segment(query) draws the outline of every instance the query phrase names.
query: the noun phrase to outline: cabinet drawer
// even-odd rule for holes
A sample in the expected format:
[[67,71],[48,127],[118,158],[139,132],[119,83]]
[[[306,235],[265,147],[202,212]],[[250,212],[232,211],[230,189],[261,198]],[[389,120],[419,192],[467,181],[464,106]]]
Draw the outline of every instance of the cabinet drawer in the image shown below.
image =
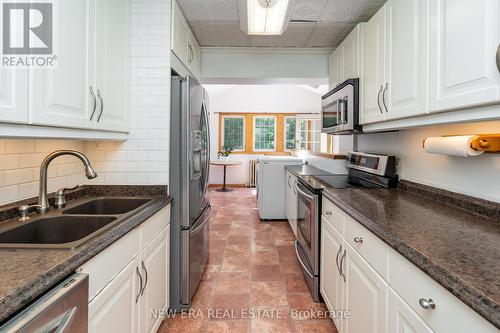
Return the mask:
[[89,302],[126,266],[140,251],[140,237],[138,229],[134,229],[93,258],[78,269],[78,272],[84,273],[89,275]]
[[388,276],[388,268],[389,246],[386,244],[379,238],[370,231],[349,216],[345,215],[345,237],[348,242],[372,267],[386,280]]
[[141,248],[143,248],[153,240],[170,222],[170,204],[156,213],[152,216],[140,226],[140,237],[141,241],[140,242]]
[[[488,333],[499,332],[496,328],[472,309],[462,302],[434,280],[406,259],[396,252],[391,249],[389,255],[389,283],[392,287],[411,308],[435,331],[439,333],[456,332],[475,332]],[[427,300],[432,299],[435,305],[435,309],[424,309],[419,302],[421,298]]]
[[326,220],[330,224],[344,237],[344,216],[346,215],[343,211],[330,201],[323,196],[322,205],[322,215]]

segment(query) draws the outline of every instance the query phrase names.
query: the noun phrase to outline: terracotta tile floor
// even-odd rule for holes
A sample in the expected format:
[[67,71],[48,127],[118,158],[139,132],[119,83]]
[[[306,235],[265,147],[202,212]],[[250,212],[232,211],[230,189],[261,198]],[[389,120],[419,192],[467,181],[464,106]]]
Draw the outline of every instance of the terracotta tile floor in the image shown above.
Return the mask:
[[255,189],[236,189],[232,192],[222,193],[212,190],[209,195],[213,210],[210,228],[210,242],[209,263],[202,281],[194,297],[192,309],[197,315],[171,318],[165,321],[159,331],[160,333],[189,332],[231,332],[274,333],[285,332],[332,333],[337,332],[331,319],[309,319],[309,312],[297,313],[301,310],[326,311],[325,305],[313,302],[295,255],[294,244],[294,236],[287,222],[260,222],[256,204]]

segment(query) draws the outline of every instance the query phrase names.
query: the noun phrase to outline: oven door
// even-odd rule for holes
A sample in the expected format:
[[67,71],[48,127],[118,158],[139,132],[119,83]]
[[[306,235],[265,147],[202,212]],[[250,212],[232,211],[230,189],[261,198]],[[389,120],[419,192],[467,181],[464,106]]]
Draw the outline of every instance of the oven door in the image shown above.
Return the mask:
[[308,274],[315,276],[319,274],[319,239],[318,206],[319,198],[298,181],[295,185],[298,195],[297,220],[297,240],[304,255],[299,259],[304,267],[302,267],[310,273]]

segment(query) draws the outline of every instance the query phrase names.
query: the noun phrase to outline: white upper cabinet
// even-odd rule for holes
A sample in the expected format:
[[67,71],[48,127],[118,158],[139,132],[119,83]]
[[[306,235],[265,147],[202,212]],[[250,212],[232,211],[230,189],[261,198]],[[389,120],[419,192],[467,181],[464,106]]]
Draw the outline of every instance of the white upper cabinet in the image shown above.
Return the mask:
[[92,120],[98,130],[120,131],[129,131],[128,91],[127,76],[129,45],[129,1],[119,0],[98,0],[96,11],[96,55],[95,65],[96,65],[94,90],[97,101],[96,111]]
[[500,40],[499,13],[499,0],[433,0],[431,4],[431,23],[433,27],[431,31],[430,76],[430,111],[436,111],[461,108],[498,101],[500,97],[500,92],[499,88],[500,80],[499,70],[496,64],[496,55]]
[[360,123],[364,124],[381,121],[385,120],[385,112],[382,105],[382,94],[387,83],[385,70],[386,38],[386,6],[384,6],[367,22],[361,30],[360,39],[361,49],[361,86],[360,96],[361,100],[360,107]]
[[429,0],[390,0],[387,4],[387,54],[386,58],[387,64],[387,88],[383,93],[382,97],[387,119],[396,119],[428,113],[428,93],[429,89],[428,82],[429,40],[428,36],[429,32]]
[[57,56],[55,67],[50,69],[36,69],[31,71],[30,96],[30,122],[39,125],[80,128],[90,128],[90,104],[89,83],[87,77],[89,70],[89,56],[87,44],[89,39],[89,16],[90,0],[74,0],[72,1],[59,1],[53,11],[54,21],[57,22],[59,28],[54,30],[55,47],[54,51]]
[[28,123],[29,107],[27,96],[28,86],[28,70],[23,69],[5,68],[0,68],[0,122]]
[[359,44],[360,34],[361,28],[363,24],[358,24],[350,34],[346,38],[341,44],[343,65],[342,81],[352,78],[359,78],[359,63],[360,59],[359,52]]
[[172,0],[171,31],[171,49],[173,52],[190,72],[195,77],[199,78],[201,73],[201,52],[200,47],[196,39],[184,17],[182,12],[176,1]]
[[343,73],[342,72],[342,62],[343,64],[342,58],[343,54],[342,53],[342,49],[339,47],[333,51],[329,58],[329,85],[330,89],[332,89],[336,87],[339,83],[341,83]]

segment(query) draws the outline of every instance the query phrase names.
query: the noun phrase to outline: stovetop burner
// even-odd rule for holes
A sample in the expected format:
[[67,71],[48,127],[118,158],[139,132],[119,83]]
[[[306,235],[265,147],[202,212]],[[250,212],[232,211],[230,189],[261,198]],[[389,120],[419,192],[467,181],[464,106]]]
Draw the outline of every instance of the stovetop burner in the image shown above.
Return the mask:
[[376,188],[380,187],[380,186],[350,175],[337,175],[333,174],[331,175],[309,176],[301,176],[299,177],[302,181],[303,184],[311,190],[315,191],[319,191],[328,188],[342,189],[349,188]]

